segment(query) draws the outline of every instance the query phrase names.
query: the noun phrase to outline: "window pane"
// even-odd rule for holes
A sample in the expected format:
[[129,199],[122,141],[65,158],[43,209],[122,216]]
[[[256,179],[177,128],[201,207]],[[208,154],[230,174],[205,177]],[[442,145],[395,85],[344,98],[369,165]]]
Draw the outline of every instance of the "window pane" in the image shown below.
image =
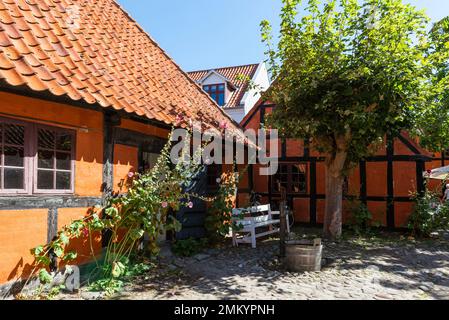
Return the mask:
[[218,86],[218,88],[220,91],[224,91],[224,84],[222,84]]
[[24,126],[12,124],[6,124],[5,127],[5,143],[8,144],[20,145],[24,145]]
[[48,171],[38,170],[37,187],[38,189],[47,190],[51,189],[50,190],[54,188],[54,176],[53,171]]
[[219,94],[218,97],[218,104],[221,106],[225,105],[224,104],[224,94]]
[[54,132],[49,130],[43,129],[39,129],[38,138],[38,147],[41,148],[50,149],[54,149],[55,137]]
[[71,154],[67,153],[56,152],[56,165],[57,169],[66,170],[70,170],[71,168]]
[[203,89],[204,91],[208,92],[209,90],[209,86],[204,86]]
[[54,152],[52,151],[39,151],[38,154],[38,168],[47,169],[53,169],[54,167]]
[[71,151],[72,149],[72,137],[70,134],[58,133],[56,143],[56,149],[58,150],[67,151]]
[[71,183],[71,174],[66,172],[57,172],[56,175],[56,189],[61,190],[70,190],[71,188],[70,181]]
[[304,173],[305,171],[305,166],[303,165],[293,165],[292,168],[292,173],[295,174]]
[[22,167],[24,167],[24,149],[19,147],[13,147],[5,146],[4,149],[4,162],[5,166]]
[[24,189],[24,169],[16,169],[4,168],[4,173],[5,177],[4,184],[4,189]]

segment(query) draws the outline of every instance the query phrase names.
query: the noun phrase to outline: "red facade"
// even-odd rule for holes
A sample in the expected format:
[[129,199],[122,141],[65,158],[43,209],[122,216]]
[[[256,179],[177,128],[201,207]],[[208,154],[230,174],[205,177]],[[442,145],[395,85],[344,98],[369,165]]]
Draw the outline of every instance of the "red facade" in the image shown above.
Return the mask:
[[[377,153],[363,161],[353,170],[344,185],[344,213],[343,222],[349,222],[351,202],[355,199],[359,199],[366,204],[373,216],[373,222],[389,228],[400,228],[405,227],[413,207],[413,202],[410,197],[411,193],[423,190],[425,183],[422,173],[427,169],[441,166],[446,161],[437,158],[432,154],[422,148],[412,139],[405,132],[396,137],[388,137],[384,146],[379,149]],[[249,174],[249,188],[262,196],[263,203],[271,203],[276,206],[280,199],[279,185],[286,187],[289,207],[293,210],[296,223],[323,224],[325,205],[325,169],[324,158],[302,141],[289,139],[285,141],[278,140],[280,156],[278,173],[274,176],[260,176],[258,168],[255,164]],[[241,124],[245,129],[258,129],[275,106],[267,103],[259,103],[243,120]],[[243,205],[246,197],[242,196],[238,205]],[[249,190],[240,190],[244,193]]]

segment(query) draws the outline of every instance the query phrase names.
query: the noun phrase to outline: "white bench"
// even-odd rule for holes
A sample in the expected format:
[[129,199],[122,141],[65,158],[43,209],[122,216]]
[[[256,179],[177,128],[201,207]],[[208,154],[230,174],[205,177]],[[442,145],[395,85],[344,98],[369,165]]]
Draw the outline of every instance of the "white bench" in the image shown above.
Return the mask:
[[[271,206],[269,204],[254,207],[233,209],[233,223],[241,229],[237,230],[232,230],[233,245],[237,247],[239,243],[251,243],[252,248],[256,248],[256,239],[265,236],[276,233],[279,233],[280,229],[279,227],[280,221],[279,219],[273,219],[273,215],[279,215],[279,212],[271,211]],[[253,217],[240,217],[243,215],[249,213],[261,213],[261,215]],[[261,227],[268,227],[268,231],[257,233],[257,228]],[[288,218],[287,216],[287,232],[290,233]]]

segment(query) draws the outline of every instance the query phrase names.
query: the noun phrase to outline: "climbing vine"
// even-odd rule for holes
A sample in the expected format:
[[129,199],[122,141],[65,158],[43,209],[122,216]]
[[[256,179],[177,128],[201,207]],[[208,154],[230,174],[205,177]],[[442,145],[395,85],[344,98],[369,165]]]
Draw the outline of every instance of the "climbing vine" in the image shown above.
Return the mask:
[[247,168],[242,172],[238,173],[234,164],[233,172],[230,172],[223,174],[219,182],[219,187],[217,193],[208,210],[207,216],[205,220],[205,225],[208,235],[209,240],[213,243],[219,242],[228,234],[231,229],[237,230],[240,228],[233,220],[232,211],[235,206],[234,205],[235,196],[237,192],[238,185],[240,181],[247,169]]

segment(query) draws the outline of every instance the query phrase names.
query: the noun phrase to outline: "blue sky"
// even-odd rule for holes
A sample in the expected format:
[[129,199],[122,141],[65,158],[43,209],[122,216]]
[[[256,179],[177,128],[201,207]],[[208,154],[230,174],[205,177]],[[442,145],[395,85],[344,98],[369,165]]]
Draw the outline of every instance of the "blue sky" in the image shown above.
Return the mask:
[[[182,68],[187,71],[225,66],[229,66],[253,63],[263,61],[265,48],[260,41],[260,31],[259,25],[261,20],[267,19],[277,26],[279,21],[280,0],[117,0]],[[449,0],[406,0],[420,8],[426,8],[429,16],[436,21],[449,14]]]

